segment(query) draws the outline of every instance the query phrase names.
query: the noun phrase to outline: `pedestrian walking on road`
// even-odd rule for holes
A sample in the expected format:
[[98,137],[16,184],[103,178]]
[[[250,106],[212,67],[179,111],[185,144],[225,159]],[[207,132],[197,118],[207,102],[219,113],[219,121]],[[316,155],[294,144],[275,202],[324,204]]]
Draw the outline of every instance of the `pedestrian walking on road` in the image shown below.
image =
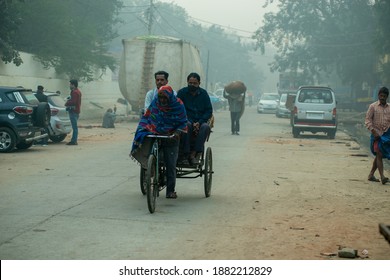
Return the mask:
[[240,119],[244,113],[245,107],[245,101],[246,87],[244,83],[240,81],[234,81],[225,86],[223,94],[224,98],[228,99],[229,105],[229,109],[231,116],[231,131],[232,135],[239,135],[240,127]]
[[[384,176],[383,159],[384,158],[390,159],[390,107],[387,101],[389,95],[389,91],[387,87],[383,87],[379,89],[378,96],[378,100],[370,105],[366,114],[365,121],[365,125],[367,129],[371,132],[370,143],[370,147],[371,151],[375,156],[370,173],[369,172],[368,179],[370,181],[378,182],[381,181],[385,185],[390,179]],[[375,177],[374,174],[377,169],[378,169],[380,176],[380,180]]]

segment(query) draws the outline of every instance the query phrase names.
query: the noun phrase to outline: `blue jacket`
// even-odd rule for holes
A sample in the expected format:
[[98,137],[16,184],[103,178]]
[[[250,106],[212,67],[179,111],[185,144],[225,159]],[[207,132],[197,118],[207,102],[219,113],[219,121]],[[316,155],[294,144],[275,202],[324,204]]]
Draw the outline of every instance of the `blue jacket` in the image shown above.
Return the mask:
[[179,98],[183,101],[187,113],[187,117],[190,122],[193,123],[199,122],[201,124],[206,122],[212,117],[213,110],[210,98],[206,90],[202,88],[199,88],[198,93],[194,96],[189,92],[188,87],[184,87],[178,91],[177,96]]

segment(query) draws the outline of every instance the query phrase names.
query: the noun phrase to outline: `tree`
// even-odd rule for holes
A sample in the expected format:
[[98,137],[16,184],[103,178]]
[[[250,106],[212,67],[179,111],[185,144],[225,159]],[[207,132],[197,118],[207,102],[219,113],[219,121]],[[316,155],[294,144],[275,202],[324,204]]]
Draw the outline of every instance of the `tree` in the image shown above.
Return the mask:
[[[376,34],[375,39],[375,43],[376,49],[382,58],[380,62],[382,70],[382,78],[384,83],[390,83],[389,75],[390,77],[390,30],[389,28],[390,24],[390,20],[389,16],[390,12],[390,2],[386,0],[376,0],[373,6],[376,15],[377,23],[377,28],[375,34]],[[382,59],[386,57],[387,55],[387,59]]]
[[17,38],[14,43],[18,50],[32,53],[46,68],[53,67],[60,74],[65,74],[70,78],[74,78],[91,81],[98,67],[104,72],[106,68],[115,69],[115,59],[107,53],[108,43],[116,36],[113,27],[117,20],[116,15],[121,6],[121,2],[117,0],[45,0],[25,1],[24,4],[16,3],[12,6],[13,12],[20,12],[22,22],[16,34]]
[[[21,22],[21,19],[19,13],[10,13],[10,5],[12,4],[12,0],[0,0],[0,50],[1,60],[7,63],[13,63],[18,66],[22,63],[22,60],[19,53],[15,47],[15,34]],[[23,2],[23,0],[18,1]]]
[[377,60],[377,54],[374,47],[372,35],[375,29],[375,19],[372,7],[364,0],[345,1],[341,0],[320,0],[316,1],[306,0],[297,1],[279,0],[279,13],[266,13],[263,26],[256,31],[257,46],[264,54],[266,44],[270,43],[278,48],[278,53],[270,66],[272,71],[300,70],[315,80],[321,80],[324,75],[336,71],[344,82],[352,85],[356,88],[361,87],[362,82],[366,81],[373,85],[376,81],[375,64]]

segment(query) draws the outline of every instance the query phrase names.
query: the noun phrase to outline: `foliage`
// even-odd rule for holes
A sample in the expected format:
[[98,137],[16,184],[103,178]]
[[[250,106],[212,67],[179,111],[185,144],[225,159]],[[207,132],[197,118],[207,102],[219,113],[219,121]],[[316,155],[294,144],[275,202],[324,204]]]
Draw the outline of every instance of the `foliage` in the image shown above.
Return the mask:
[[[22,64],[22,60],[18,52],[15,48],[15,34],[21,22],[21,19],[19,13],[10,13],[10,5],[12,4],[12,0],[0,0],[0,50],[1,60],[7,63],[13,63],[18,66]],[[23,0],[18,1],[23,2]]]
[[265,14],[264,25],[256,31],[257,46],[264,54],[266,44],[270,43],[278,48],[278,53],[270,66],[273,71],[299,70],[319,81],[324,74],[329,74],[336,71],[344,82],[356,87],[364,81],[374,84],[376,80],[374,71],[377,57],[373,43],[372,33],[374,34],[376,21],[373,10],[366,0],[347,1],[343,0],[320,0],[316,1],[306,0],[295,1],[279,0],[279,12]]
[[24,4],[13,4],[13,12],[19,12],[23,20],[16,34],[15,48],[21,51],[33,53],[40,62],[46,67],[54,67],[59,74],[65,73],[69,78],[76,78],[88,81],[92,80],[97,67],[104,71],[107,67],[115,69],[115,59],[107,53],[108,44],[116,35],[112,28],[116,21],[115,17],[121,5],[120,0],[82,0],[25,0]]
[[[16,0],[5,0],[10,4],[7,10],[1,9],[4,14],[14,16],[2,17],[2,20],[7,21],[7,29],[5,24],[0,26],[1,38],[9,38],[8,49],[28,52],[33,54],[46,67],[54,67],[59,74],[65,74],[71,78],[91,80],[97,67],[104,71],[107,67],[114,69],[117,64],[113,57],[118,57],[122,49],[121,39],[144,35],[150,32],[155,35],[171,36],[188,41],[197,46],[200,50],[203,66],[209,65],[208,77],[202,77],[202,83],[206,85],[206,78],[209,84],[227,83],[233,80],[244,80],[248,88],[259,89],[264,79],[263,75],[256,67],[251,56],[254,47],[244,42],[244,38],[227,32],[218,25],[201,25],[196,21],[181,7],[174,4],[155,1],[151,10],[149,0],[26,0],[22,3]],[[5,50],[3,41],[0,41],[4,60],[10,62],[13,53]]]
[[383,73],[383,79],[386,83],[390,82],[390,38],[390,16],[389,18],[390,10],[390,2],[387,0],[376,0],[373,8],[374,8],[378,24],[377,25],[376,33],[375,42],[376,49],[381,56],[381,57],[385,57],[387,54],[387,59],[383,60],[381,66]]

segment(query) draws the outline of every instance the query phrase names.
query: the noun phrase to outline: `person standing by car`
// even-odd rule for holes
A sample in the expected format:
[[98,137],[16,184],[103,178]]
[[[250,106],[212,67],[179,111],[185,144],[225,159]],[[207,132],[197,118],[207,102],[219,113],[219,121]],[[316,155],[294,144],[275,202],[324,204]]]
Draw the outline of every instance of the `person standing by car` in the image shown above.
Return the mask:
[[[196,73],[190,73],[187,77],[188,86],[183,88],[178,91],[177,97],[183,101],[187,113],[188,123],[188,133],[183,135],[182,139],[182,146],[184,157],[189,157],[189,161],[191,165],[195,165],[199,163],[201,155],[203,154],[204,148],[204,144],[211,130],[210,126],[208,122],[212,117],[213,109],[209,95],[206,90],[200,87],[200,76]],[[191,145],[193,141],[194,139],[194,146]]]
[[389,129],[390,125],[390,107],[387,101],[389,95],[389,91],[387,87],[383,87],[379,89],[378,96],[378,100],[370,105],[367,111],[365,119],[365,125],[367,129],[371,132],[370,143],[371,152],[375,155],[372,166],[371,170],[368,176],[368,180],[378,182],[380,181],[373,175],[378,168],[382,184],[386,184],[389,180],[388,178],[384,176],[383,159],[384,158],[390,159],[390,147],[389,143],[390,139],[390,133]]
[[[39,102],[48,102],[48,98],[47,97],[44,93],[44,88],[42,85],[38,85],[37,88],[36,94],[35,95]],[[48,136],[41,139],[41,140],[34,143],[34,145],[36,144],[40,144],[44,147],[47,146],[48,142]],[[41,133],[47,133],[49,136],[49,132],[47,127],[41,129]]]
[[145,141],[147,135],[151,134],[162,135],[174,135],[173,139],[162,139],[163,160],[166,167],[166,177],[167,181],[166,198],[172,199],[176,199],[177,195],[175,190],[176,180],[176,165],[178,156],[180,133],[186,134],[187,130],[187,120],[185,108],[182,101],[175,96],[172,89],[169,85],[159,87],[157,99],[155,98],[142,116],[138,125],[134,138],[130,155],[134,159],[138,161],[144,168],[150,151],[150,147]]
[[245,106],[245,99],[246,87],[244,83],[240,81],[234,81],[225,86],[223,94],[224,98],[228,99],[229,105],[229,109],[231,116],[231,131],[232,135],[239,135],[240,127],[240,119],[244,112]]
[[81,102],[82,95],[80,90],[78,88],[78,82],[76,79],[72,79],[71,81],[70,79],[70,91],[71,89],[70,97],[65,104],[66,107],[69,114],[69,118],[71,122],[72,128],[73,129],[71,141],[66,144],[69,145],[78,145],[78,121],[80,112]]
[[35,95],[39,102],[47,102],[48,100],[47,96],[45,95],[43,91],[44,91],[44,87],[42,85],[38,85],[37,88],[36,94]]

